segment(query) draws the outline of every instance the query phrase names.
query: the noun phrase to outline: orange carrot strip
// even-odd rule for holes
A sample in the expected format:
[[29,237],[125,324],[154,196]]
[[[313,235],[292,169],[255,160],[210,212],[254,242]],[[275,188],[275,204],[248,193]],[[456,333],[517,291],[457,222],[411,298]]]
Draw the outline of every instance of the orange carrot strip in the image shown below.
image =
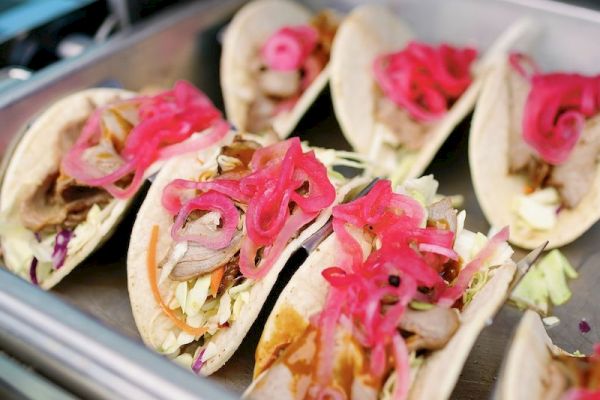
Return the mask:
[[224,276],[225,266],[223,265],[211,273],[210,292],[210,294],[214,297],[216,297],[218,290],[219,287],[223,277]]
[[181,320],[164,302],[162,298],[158,287],[157,276],[156,255],[159,230],[158,225],[153,225],[150,240],[148,246],[147,265],[148,271],[148,275],[152,292],[156,302],[158,303],[163,311],[174,324],[183,331],[194,336],[199,336],[204,334],[207,330],[207,328],[195,328],[187,324],[186,322]]

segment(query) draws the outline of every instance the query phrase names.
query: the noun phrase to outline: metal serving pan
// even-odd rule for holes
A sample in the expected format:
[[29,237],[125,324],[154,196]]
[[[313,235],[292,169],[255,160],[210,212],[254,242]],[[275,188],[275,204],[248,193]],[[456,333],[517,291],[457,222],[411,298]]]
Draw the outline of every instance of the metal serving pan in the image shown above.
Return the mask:
[[[38,327],[37,335],[44,339],[56,334],[42,328],[48,323],[31,324],[31,314],[10,312],[18,304],[34,307],[56,307],[59,311],[48,309],[47,313],[67,322],[68,327],[97,344],[131,356],[130,362],[152,376],[165,378],[145,392],[164,399],[164,392],[156,388],[169,382],[200,397],[211,398],[217,393],[208,383],[216,381],[239,395],[250,381],[255,347],[265,320],[278,292],[297,266],[298,260],[291,260],[262,313],[237,353],[224,368],[207,380],[200,379],[141,348],[129,306],[126,282],[125,259],[127,244],[135,213],[133,211],[122,224],[116,235],[48,295],[0,271],[0,348],[31,364],[63,383],[80,395],[110,398],[110,383],[94,373],[84,377],[58,373],[48,374],[48,366],[57,365],[57,358],[45,358],[30,349],[45,345],[25,334],[34,326]],[[11,90],[0,94],[0,154],[7,154],[24,126],[50,102],[72,91],[102,84],[118,84],[134,90],[150,85],[169,85],[178,78],[188,79],[200,86],[218,105],[222,104],[218,84],[219,45],[217,38],[220,30],[243,1],[239,0],[211,0],[190,4],[168,12],[142,26],[121,34],[112,40],[74,60],[58,63]],[[533,51],[546,69],[574,69],[591,73],[600,70],[600,13],[544,0],[397,0],[382,2],[393,5],[424,41],[471,44],[483,49],[510,23],[525,15],[534,19],[546,27]],[[562,323],[549,331],[556,343],[568,350],[591,351],[591,344],[600,340],[600,311],[595,306],[599,301],[600,266],[596,245],[600,240],[600,226],[596,225],[576,242],[564,248],[564,252],[581,273],[581,277],[573,283],[574,297],[568,304],[555,310]],[[520,316],[520,311],[505,306],[492,325],[486,328],[474,347],[452,398],[479,399],[489,396],[511,334]],[[467,158],[468,118],[455,131],[427,171],[440,179],[442,193],[464,195],[470,229],[486,231],[489,227],[477,203],[470,179]],[[347,149],[348,145],[341,135],[333,113],[329,95],[325,93],[304,118],[296,131],[298,135],[316,145]],[[327,5],[346,11],[361,1],[352,0],[304,1],[316,7]],[[593,331],[582,335],[576,326],[583,317],[590,323]],[[59,298],[90,315],[84,317],[74,309],[63,304]],[[137,379],[129,377],[129,383],[135,384]]]

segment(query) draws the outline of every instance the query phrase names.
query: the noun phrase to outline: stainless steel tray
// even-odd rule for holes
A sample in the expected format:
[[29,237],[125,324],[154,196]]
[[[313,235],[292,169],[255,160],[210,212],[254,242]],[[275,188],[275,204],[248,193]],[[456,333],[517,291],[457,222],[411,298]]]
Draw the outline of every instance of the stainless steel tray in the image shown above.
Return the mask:
[[[214,0],[195,3],[168,13],[72,61],[58,64],[9,92],[0,93],[0,153],[9,154],[11,145],[24,126],[51,101],[72,91],[108,82],[116,82],[128,88],[139,89],[148,85],[170,84],[177,78],[188,79],[199,85],[218,105],[222,104],[218,84],[219,45],[217,40],[218,32],[242,1],[236,0]],[[424,40],[472,44],[484,49],[511,22],[523,16],[532,17],[546,27],[533,53],[546,69],[574,69],[591,73],[600,70],[600,13],[543,0],[399,0],[390,2]],[[139,341],[128,302],[125,265],[127,244],[135,213],[131,212],[121,226],[115,236],[51,292],[133,340]],[[600,258],[596,255],[600,234],[600,226],[596,226],[575,242],[564,248],[564,252],[581,273],[581,277],[573,283],[574,297],[568,304],[555,310],[562,323],[549,331],[558,345],[570,350],[590,351],[592,343],[600,340],[600,312],[596,306],[600,299]],[[452,398],[478,399],[487,397],[491,392],[505,349],[521,313],[505,306],[491,326],[487,327],[475,345]],[[463,194],[470,228],[485,231],[489,227],[477,203],[470,180],[467,158],[468,123],[468,119],[454,132],[426,173],[434,173],[441,183],[441,191],[448,194]],[[254,350],[266,318],[276,296],[297,265],[293,260],[286,268],[276,289],[239,350],[223,369],[208,379],[241,393],[251,379]],[[305,117],[295,132],[315,145],[349,149],[334,118],[329,95],[325,93]],[[332,5],[346,11],[359,0],[307,1],[312,6]],[[579,332],[578,323],[583,317],[591,324],[592,331],[584,335]],[[27,286],[22,297],[37,295],[37,289]],[[7,284],[4,275],[0,273],[0,284]],[[90,324],[89,320],[81,320],[82,327]],[[161,365],[156,359],[149,366]],[[0,317],[0,334],[4,328]]]

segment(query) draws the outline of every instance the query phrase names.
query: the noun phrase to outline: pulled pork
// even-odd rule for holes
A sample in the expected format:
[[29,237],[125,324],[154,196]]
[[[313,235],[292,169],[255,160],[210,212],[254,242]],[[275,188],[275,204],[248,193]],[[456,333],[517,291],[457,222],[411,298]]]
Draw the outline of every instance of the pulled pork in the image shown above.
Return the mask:
[[399,145],[411,150],[419,150],[429,138],[428,132],[431,132],[431,124],[417,121],[411,117],[409,113],[404,109],[397,106],[394,102],[389,99],[378,89],[376,94],[375,117],[378,121],[386,126],[394,135],[394,141]]
[[[26,228],[35,232],[54,232],[63,229],[72,229],[86,219],[89,210],[95,203],[102,207],[111,200],[112,196],[102,188],[92,187],[80,184],[72,178],[57,170],[49,173],[29,197],[24,200],[20,208],[21,221]],[[75,122],[66,127],[57,145],[56,154],[64,154],[73,146],[83,127],[85,120]],[[95,106],[90,103],[90,111]]]
[[421,311],[414,310],[409,307],[405,311],[401,319],[399,326],[404,333],[409,335],[406,342],[409,351],[428,350],[436,350],[444,347],[454,334],[458,328],[460,324],[458,313],[455,309],[434,306],[430,309]]

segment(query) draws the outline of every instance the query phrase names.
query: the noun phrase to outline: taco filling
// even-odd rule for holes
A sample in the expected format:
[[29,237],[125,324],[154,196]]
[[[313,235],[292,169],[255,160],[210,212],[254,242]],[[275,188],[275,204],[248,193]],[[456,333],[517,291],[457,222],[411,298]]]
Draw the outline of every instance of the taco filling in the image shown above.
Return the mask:
[[600,398],[600,345],[596,345],[592,355],[584,357],[576,357],[564,354],[554,355],[547,367],[543,380],[544,386],[544,392],[543,399],[552,400],[590,400]]
[[252,287],[268,274],[288,244],[324,210],[335,201],[336,191],[329,179],[327,169],[316,157],[314,151],[303,151],[298,137],[263,148],[256,142],[236,137],[231,145],[223,147],[217,157],[215,164],[195,180],[175,179],[166,186],[162,195],[163,208],[172,216],[169,250],[165,258],[157,263],[155,259],[158,233],[153,231],[148,254],[148,273],[155,300],[172,323],[172,328],[161,343],[153,344],[159,352],[175,356],[176,360],[199,372],[205,362],[216,355],[216,347],[209,339],[234,323],[249,300]]
[[395,149],[402,149],[409,154],[418,151],[429,139],[436,125],[471,84],[473,78],[472,67],[478,52],[472,48],[458,48],[443,44],[436,47],[422,43],[413,41],[400,51],[380,55],[374,60],[373,71],[375,82],[374,112],[376,124],[375,131],[380,142]]
[[329,287],[323,310],[311,316],[303,332],[288,342],[279,345],[268,358],[257,358],[255,373],[258,380],[250,396],[261,394],[269,380],[277,387],[288,387],[292,398],[379,399],[384,398],[405,399],[419,367],[429,354],[444,347],[460,328],[462,310],[494,274],[493,266],[508,262],[513,250],[507,245],[508,231],[507,227],[490,238],[463,229],[465,212],[458,214],[447,198],[432,202],[437,184],[430,176],[419,180],[421,188],[435,185],[432,191],[407,187],[406,194],[393,193],[390,181],[379,181],[366,196],[349,203],[336,206],[333,211],[334,234],[339,245],[335,265],[321,271]]
[[521,174],[526,180],[522,195],[517,198],[516,211],[522,222],[533,229],[542,230],[552,229],[556,222],[556,216],[562,208],[575,209],[590,190],[596,177],[597,159],[600,152],[600,76],[585,76],[578,74],[556,73],[542,73],[534,62],[525,55],[516,53],[510,55],[510,65],[507,78],[510,105],[509,172],[513,174]]
[[[95,231],[116,205],[114,201],[131,199],[142,185],[147,170],[157,161],[179,154],[207,147],[221,139],[227,131],[227,125],[221,121],[219,112],[204,94],[187,82],[178,82],[173,89],[150,97],[123,97],[116,93],[113,99],[102,105],[95,104],[91,96],[86,99],[89,118],[72,122],[62,131],[56,146],[50,153],[58,155],[60,162],[20,203],[18,213],[4,237],[16,240],[12,244],[4,243],[17,249],[20,274],[28,276],[33,283],[40,284],[63,266],[69,254],[75,252],[96,235]],[[213,126],[213,130],[186,141],[195,133],[203,131]]]
[[323,70],[329,61],[331,47],[338,25],[338,18],[330,11],[322,11],[315,15],[307,25],[285,26],[269,36],[262,46],[258,49],[254,60],[250,62],[250,81],[254,83],[253,98],[248,107],[247,126],[242,128],[250,132],[264,132],[272,129],[274,120],[286,116],[294,107],[301,96]]

